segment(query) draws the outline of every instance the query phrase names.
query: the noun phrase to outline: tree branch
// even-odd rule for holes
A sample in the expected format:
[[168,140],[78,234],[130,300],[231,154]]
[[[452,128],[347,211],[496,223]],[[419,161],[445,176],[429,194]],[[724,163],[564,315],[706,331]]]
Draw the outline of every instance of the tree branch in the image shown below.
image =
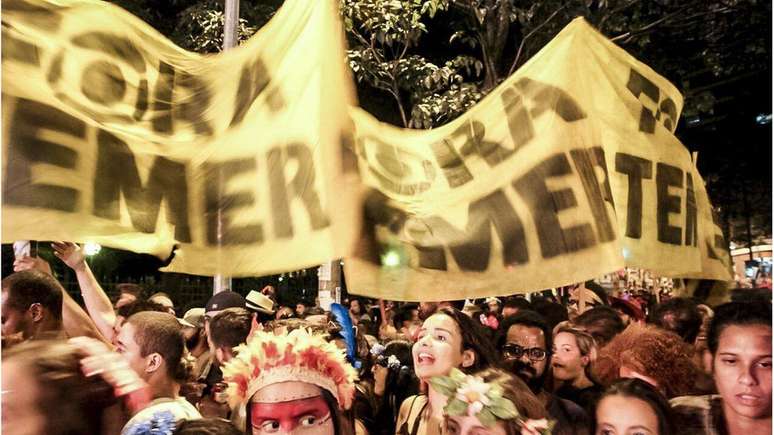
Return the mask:
[[526,41],[544,26],[550,22],[556,15],[568,5],[568,3],[564,3],[564,4],[551,14],[546,20],[531,31],[523,38],[520,44],[515,58],[508,72],[509,77],[514,71],[517,65]]
[[650,30],[668,20],[684,12],[688,8],[687,6],[681,8],[674,12],[666,15],[663,17],[651,23],[636,30],[624,33],[610,39],[613,43],[619,40],[626,39],[625,43],[626,42],[630,41],[632,37],[639,34],[644,33]]

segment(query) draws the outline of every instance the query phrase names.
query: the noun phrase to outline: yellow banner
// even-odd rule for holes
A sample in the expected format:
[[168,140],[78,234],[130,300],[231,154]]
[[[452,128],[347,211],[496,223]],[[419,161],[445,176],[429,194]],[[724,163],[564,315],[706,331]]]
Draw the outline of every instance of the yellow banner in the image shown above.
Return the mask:
[[347,254],[356,222],[342,164],[341,138],[348,124],[347,109],[351,104],[351,80],[346,71],[342,31],[333,1],[288,0],[269,23],[245,45],[215,56],[203,56],[181,50],[146,24],[118,7],[97,0],[11,0],[3,2],[3,90],[3,242],[24,239],[92,241],[115,247],[167,257],[175,243],[179,246],[169,271],[210,275],[253,276],[314,265]]
[[383,124],[359,109],[352,110],[357,130],[356,150],[364,183],[371,188],[364,206],[364,232],[355,254],[345,261],[349,292],[397,300],[449,300],[528,292],[585,280],[628,266],[642,267],[666,276],[688,276],[730,280],[728,254],[712,216],[704,185],[686,149],[673,135],[684,100],[673,85],[602,36],[581,19],[576,19],[526,64],[465,115],[442,127],[428,131],[406,130]]

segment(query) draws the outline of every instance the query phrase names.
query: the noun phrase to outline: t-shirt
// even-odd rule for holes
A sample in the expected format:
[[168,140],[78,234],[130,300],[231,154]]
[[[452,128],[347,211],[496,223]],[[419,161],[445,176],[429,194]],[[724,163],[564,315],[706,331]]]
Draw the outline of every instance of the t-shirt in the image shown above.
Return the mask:
[[175,399],[169,398],[161,398],[153,400],[149,405],[141,410],[130,419],[121,431],[121,435],[161,435],[172,434],[177,422],[183,420],[201,419],[201,414],[184,398],[180,397]]

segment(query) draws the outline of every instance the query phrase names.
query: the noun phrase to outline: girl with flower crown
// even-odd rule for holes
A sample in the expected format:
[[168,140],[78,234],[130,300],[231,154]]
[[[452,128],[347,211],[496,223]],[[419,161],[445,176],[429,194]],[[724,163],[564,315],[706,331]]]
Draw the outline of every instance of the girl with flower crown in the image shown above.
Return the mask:
[[[427,382],[434,376],[448,376],[452,369],[458,368],[465,372],[472,372],[493,366],[496,352],[482,331],[482,326],[460,311],[453,308],[443,308],[426,319],[419,330],[418,339],[412,349],[415,373],[420,380]],[[440,428],[447,399],[430,385],[427,391],[427,395],[413,396],[406,399],[401,407],[396,426],[398,435],[415,435],[436,434],[440,432]]]
[[545,418],[547,414],[541,403],[531,392],[525,383],[517,377],[499,369],[487,369],[468,376],[454,368],[449,376],[434,377],[430,381],[431,386],[446,397],[447,403],[444,409],[444,419],[441,434],[448,435],[529,435],[550,434],[551,425]]
[[322,335],[313,334],[305,329],[296,329],[283,336],[265,332],[255,332],[246,343],[236,348],[237,355],[223,367],[224,379],[228,385],[227,394],[232,408],[245,407],[245,433],[255,435],[282,433],[297,435],[349,435],[353,433],[353,423],[346,411],[351,407],[355,390],[356,373],[354,368],[346,362],[345,352],[326,340]]

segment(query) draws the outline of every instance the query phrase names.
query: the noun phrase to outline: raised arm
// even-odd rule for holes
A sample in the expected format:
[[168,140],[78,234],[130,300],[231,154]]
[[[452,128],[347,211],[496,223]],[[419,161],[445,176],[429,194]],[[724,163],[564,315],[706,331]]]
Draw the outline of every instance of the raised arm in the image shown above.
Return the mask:
[[103,336],[109,340],[113,339],[116,316],[111,302],[107,295],[97,281],[85,260],[83,252],[79,246],[71,242],[53,242],[52,246],[54,250],[54,254],[75,271],[76,275],[87,310],[94,323]]
[[[88,315],[78,303],[63,289],[62,321],[65,332],[68,337],[80,337],[82,336],[94,338],[109,344],[109,342],[97,328]],[[14,271],[18,271],[34,269],[48,274],[53,276],[50,266],[48,262],[38,257],[23,257],[14,261]]]

